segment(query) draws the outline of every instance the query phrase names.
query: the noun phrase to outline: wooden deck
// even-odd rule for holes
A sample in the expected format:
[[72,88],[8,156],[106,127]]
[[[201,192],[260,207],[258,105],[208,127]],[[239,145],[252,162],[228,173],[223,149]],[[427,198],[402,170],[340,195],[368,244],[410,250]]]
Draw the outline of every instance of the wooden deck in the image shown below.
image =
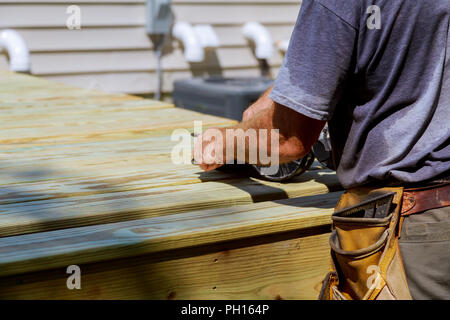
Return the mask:
[[[243,176],[218,172],[203,173],[194,165],[174,165],[169,155],[176,142],[170,140],[172,130],[183,128],[193,131],[194,120],[202,120],[205,127],[230,125],[234,121],[175,108],[167,104],[130,96],[69,87],[33,77],[2,71],[0,78],[0,298],[51,299],[316,299],[329,263],[328,240],[330,225],[330,215],[341,193],[341,189],[334,173],[314,165],[312,170],[285,184],[267,182]],[[81,289],[68,290],[66,267],[77,264],[81,269]]]

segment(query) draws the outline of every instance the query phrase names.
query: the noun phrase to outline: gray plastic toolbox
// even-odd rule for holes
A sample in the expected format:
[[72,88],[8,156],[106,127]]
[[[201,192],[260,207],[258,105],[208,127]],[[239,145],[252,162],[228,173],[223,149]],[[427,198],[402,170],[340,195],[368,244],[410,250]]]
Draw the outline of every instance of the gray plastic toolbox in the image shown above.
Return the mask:
[[243,111],[259,97],[274,81],[267,78],[232,78],[214,77],[212,78],[197,78],[175,81],[173,95],[173,100],[176,107],[184,108],[208,114],[225,117],[237,120],[241,120]]

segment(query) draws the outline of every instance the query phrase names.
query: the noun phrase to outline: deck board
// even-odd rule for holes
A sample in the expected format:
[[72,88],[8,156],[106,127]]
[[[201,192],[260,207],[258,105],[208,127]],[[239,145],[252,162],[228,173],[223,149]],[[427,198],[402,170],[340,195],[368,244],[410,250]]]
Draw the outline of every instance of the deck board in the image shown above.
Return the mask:
[[338,201],[341,191],[327,195],[313,196],[252,204],[174,214],[166,216],[63,230],[0,238],[0,276],[41,270],[50,267],[62,267],[74,262],[81,263],[97,262],[169,250],[185,248],[259,236],[327,225],[331,225],[331,215],[334,204]]
[[[0,236],[7,236],[15,234],[47,231],[61,228],[113,222],[158,216],[187,211],[208,208],[218,208],[233,205],[328,193],[329,189],[323,182],[328,181],[330,185],[337,183],[334,175],[320,172],[310,172],[298,178],[306,179],[302,183],[279,184],[251,179],[236,179],[193,183],[187,180],[182,184],[176,181],[170,185],[126,191],[115,191],[75,195],[70,193],[66,195],[56,194],[53,198],[48,194],[38,192],[31,196],[18,194],[14,199],[14,192],[9,196],[13,202],[0,204]],[[38,201],[39,197],[50,198]],[[61,192],[58,188],[55,193]],[[301,184],[302,188],[297,187]]]
[[[202,286],[205,280],[200,273],[184,277],[177,273],[190,263],[199,264],[195,272],[205,272],[201,262],[206,257],[220,253],[224,245],[237,242],[237,247],[230,251],[233,258],[216,271],[209,270],[208,277],[217,279],[227,290],[211,292],[217,298],[228,298],[233,285],[238,290],[243,290],[248,280],[249,292],[238,295],[243,298],[276,298],[274,288],[280,288],[281,295],[293,298],[311,297],[316,294],[318,277],[326,269],[328,258],[326,254],[329,216],[341,190],[336,174],[315,163],[310,170],[287,183],[266,182],[243,174],[219,172],[204,173],[197,167],[190,164],[174,164],[171,160],[171,149],[179,142],[170,140],[174,129],[185,129],[192,132],[195,121],[202,121],[204,128],[231,125],[236,121],[175,108],[171,104],[120,94],[110,94],[95,90],[74,88],[26,75],[0,71],[0,265],[0,297],[52,298],[31,284],[17,285],[17,277],[51,288],[62,298],[164,298],[174,281],[187,281],[185,287],[176,289],[180,298],[203,298],[211,289]],[[61,289],[51,274],[67,263],[78,263],[87,268],[99,269],[108,278],[107,264],[111,262],[116,275],[124,276],[123,272],[135,272],[125,259],[140,255],[149,268],[167,268],[166,283],[162,283],[147,272],[143,273],[156,288],[151,294],[140,282],[132,289],[123,280],[116,283],[92,278],[92,285],[104,293],[98,296],[89,291],[68,293]],[[257,254],[267,257],[266,268],[274,273],[273,280],[265,280],[257,275],[258,267],[249,265],[248,273],[256,272],[253,279],[246,280],[244,270],[231,282],[222,278],[219,272],[230,277],[230,269],[240,260],[245,266]],[[317,240],[317,251],[312,248],[296,253],[276,275],[280,262],[271,260],[272,255],[285,259],[279,248],[288,248],[299,241],[312,244]],[[289,275],[296,263],[306,267],[297,274]],[[171,256],[162,263],[154,255],[159,253]],[[185,260],[174,253],[186,249]],[[258,282],[263,282],[264,294],[256,288]],[[307,290],[296,295],[293,286]],[[322,227],[311,234],[306,231],[315,227]],[[116,290],[118,285],[128,287],[125,291]],[[207,246],[209,251],[204,254],[197,253]],[[249,244],[256,241],[253,252]],[[263,242],[255,239],[267,237]]]

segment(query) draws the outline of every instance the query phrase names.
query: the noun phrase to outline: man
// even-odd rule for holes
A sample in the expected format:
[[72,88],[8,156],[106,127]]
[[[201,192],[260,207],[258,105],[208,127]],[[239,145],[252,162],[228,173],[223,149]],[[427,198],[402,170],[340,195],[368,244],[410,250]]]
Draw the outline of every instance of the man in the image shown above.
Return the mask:
[[[244,113],[243,122],[230,129],[279,129],[279,162],[284,163],[304,156],[316,141],[322,128],[328,122],[334,160],[339,180],[346,189],[364,186],[397,186],[432,189],[438,184],[440,198],[437,203],[426,193],[419,194],[429,196],[417,198],[416,208],[422,208],[422,211],[405,216],[401,229],[400,248],[411,296],[416,299],[450,299],[450,211],[448,195],[448,177],[450,169],[450,75],[449,0],[303,0],[300,12],[283,65],[274,85],[253,105]],[[197,162],[202,162],[202,157],[217,157],[211,151],[215,141],[201,138],[194,150]],[[235,159],[236,153],[225,152],[230,141],[224,141],[223,154],[226,160]],[[203,163],[199,166],[206,171],[216,169],[222,163]],[[253,148],[264,147],[246,144],[245,149],[247,153]]]

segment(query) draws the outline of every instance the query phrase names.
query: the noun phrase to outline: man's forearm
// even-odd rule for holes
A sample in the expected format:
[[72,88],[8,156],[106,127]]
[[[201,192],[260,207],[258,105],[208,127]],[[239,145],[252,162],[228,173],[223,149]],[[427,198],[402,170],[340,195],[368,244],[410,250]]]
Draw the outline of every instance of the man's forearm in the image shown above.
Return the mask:
[[[251,130],[256,131],[257,138],[255,143],[251,143],[250,135],[245,135],[245,145],[237,143],[237,137],[234,141],[234,152],[232,156],[236,159],[239,153],[245,154],[245,161],[248,163],[251,154],[258,154],[258,164],[266,164],[261,162],[259,157],[261,149],[267,150],[267,157],[271,157],[273,149],[272,143],[274,138],[278,144],[278,161],[280,164],[289,162],[304,157],[310,150],[312,145],[317,139],[319,134],[325,123],[326,122],[316,120],[306,117],[295,111],[274,102],[269,98],[268,95],[262,97],[269,104],[251,118],[229,129],[246,131]],[[267,136],[263,133],[262,128],[266,130]],[[226,141],[225,145],[229,146],[230,141]],[[274,128],[279,132],[273,131]],[[228,154],[228,160],[230,159]]]
[[[244,121],[233,127],[225,128],[208,129],[201,137],[194,148],[194,156],[202,169],[208,171],[216,169],[225,163],[229,163],[235,160],[252,164],[265,165],[283,164],[304,157],[310,150],[317,139],[326,122],[313,119],[282,105],[276,103],[269,98],[271,87],[251,108],[253,113],[251,117],[245,117]],[[215,135],[218,129],[220,136],[219,140],[210,138],[208,133]],[[204,162],[204,157],[214,160]]]
[[243,114],[243,116],[242,120],[245,121],[249,120],[255,116],[255,115],[261,111],[266,109],[272,106],[274,102],[269,98],[269,96],[273,88],[272,84],[260,97],[260,98],[249,107],[247,108]]

